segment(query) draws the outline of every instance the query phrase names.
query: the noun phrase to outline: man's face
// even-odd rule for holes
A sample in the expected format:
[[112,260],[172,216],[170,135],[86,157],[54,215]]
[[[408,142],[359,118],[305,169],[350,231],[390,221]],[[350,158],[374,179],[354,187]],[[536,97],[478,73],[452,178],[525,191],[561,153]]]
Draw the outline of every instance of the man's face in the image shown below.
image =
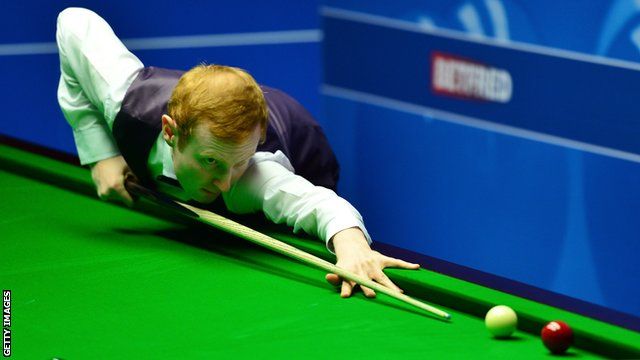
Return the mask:
[[183,149],[180,150],[176,143],[172,148],[174,167],[176,175],[186,194],[196,201],[203,203],[209,203],[213,201],[223,192],[227,192],[246,171],[250,157],[254,155],[261,135],[260,127],[258,125],[251,136],[242,143],[235,144],[218,140],[202,125],[195,128]]

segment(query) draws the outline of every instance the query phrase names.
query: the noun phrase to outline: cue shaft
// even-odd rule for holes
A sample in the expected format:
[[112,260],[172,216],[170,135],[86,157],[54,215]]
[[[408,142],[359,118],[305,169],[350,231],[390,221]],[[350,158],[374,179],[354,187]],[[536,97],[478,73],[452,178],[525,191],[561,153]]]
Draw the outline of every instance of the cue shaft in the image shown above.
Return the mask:
[[391,289],[371,280],[341,268],[329,262],[269,236],[222,216],[206,210],[176,201],[176,203],[184,207],[198,215],[198,220],[212,226],[245,239],[261,246],[298,260],[315,266],[329,272],[337,274],[343,278],[350,280],[367,287],[424,310],[430,313],[445,319],[451,319],[449,314],[437,308],[412,298],[395,290]]

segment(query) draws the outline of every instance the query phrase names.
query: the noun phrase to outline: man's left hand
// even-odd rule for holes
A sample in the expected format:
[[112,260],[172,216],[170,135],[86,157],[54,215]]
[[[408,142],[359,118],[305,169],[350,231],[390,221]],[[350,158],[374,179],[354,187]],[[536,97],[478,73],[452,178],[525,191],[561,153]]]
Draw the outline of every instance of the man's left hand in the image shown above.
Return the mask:
[[[409,269],[419,269],[419,264],[410,263],[402,260],[389,257],[371,249],[362,231],[358,228],[349,228],[341,231],[335,234],[332,239],[335,253],[337,258],[336,265],[344,269],[366,278],[370,279],[387,287],[403,293],[403,290],[397,286],[384,274],[383,269],[389,267],[393,267]],[[330,273],[326,275],[326,280],[335,286],[341,286],[341,297],[345,298],[350,296],[353,292],[354,288],[357,284],[355,282],[346,280],[336,274]],[[363,286],[360,286],[366,297],[372,298],[376,295],[373,290]]]

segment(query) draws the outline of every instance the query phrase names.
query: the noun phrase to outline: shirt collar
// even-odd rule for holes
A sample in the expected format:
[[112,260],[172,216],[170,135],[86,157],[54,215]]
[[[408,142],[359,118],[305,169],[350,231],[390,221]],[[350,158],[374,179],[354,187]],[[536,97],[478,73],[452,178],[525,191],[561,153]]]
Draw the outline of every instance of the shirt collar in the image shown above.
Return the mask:
[[172,156],[172,151],[170,146],[163,140],[160,146],[159,151],[161,152],[162,164],[162,175],[173,179],[177,179],[177,175],[176,177],[174,167]]

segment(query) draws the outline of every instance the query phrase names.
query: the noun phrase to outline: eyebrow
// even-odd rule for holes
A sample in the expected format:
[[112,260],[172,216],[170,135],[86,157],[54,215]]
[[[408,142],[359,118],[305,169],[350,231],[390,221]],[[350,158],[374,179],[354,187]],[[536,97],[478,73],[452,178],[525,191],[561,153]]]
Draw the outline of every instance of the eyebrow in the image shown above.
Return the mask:
[[[222,157],[217,153],[216,152],[215,154],[213,150],[202,150],[204,151],[198,153],[201,157],[205,157],[206,158],[210,157],[215,159],[216,161],[225,165],[228,165],[226,161],[221,161]],[[248,156],[249,157],[243,158],[235,164],[234,165],[248,161],[255,153],[253,153]]]

